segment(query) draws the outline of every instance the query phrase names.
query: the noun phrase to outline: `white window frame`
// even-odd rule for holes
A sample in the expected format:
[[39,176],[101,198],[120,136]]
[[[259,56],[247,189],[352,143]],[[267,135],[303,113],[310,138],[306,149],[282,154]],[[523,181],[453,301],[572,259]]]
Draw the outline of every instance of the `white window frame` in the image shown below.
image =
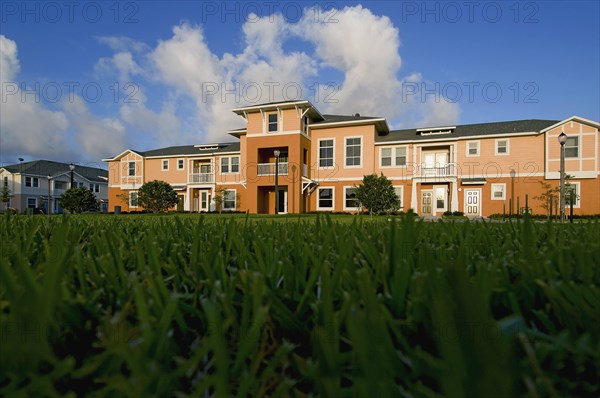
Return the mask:
[[[239,174],[240,166],[240,157],[238,156],[223,156],[225,157],[220,157],[220,173],[223,174]],[[234,167],[233,161],[236,157],[237,159],[237,171],[233,171],[233,165]],[[225,160],[226,160],[227,166],[225,172],[223,166],[225,166],[224,161]]]
[[[39,178],[35,177],[26,176],[25,179],[25,187],[39,188]],[[28,182],[29,179],[29,184]]]
[[400,205],[399,210],[403,210],[404,208],[404,186],[402,185],[396,185],[398,186],[393,186],[393,187],[395,191],[398,189],[400,190],[400,194],[399,195],[397,191],[396,193],[398,196],[400,201]]
[[185,168],[185,159],[181,158],[178,158],[177,161],[177,170],[184,170]]
[[[331,186],[324,186],[322,187],[318,187],[317,190],[317,199],[316,197],[317,203],[317,210],[332,211],[335,209],[335,187]],[[330,207],[324,207],[320,206],[320,190],[330,189],[332,193],[332,197],[331,202],[332,200],[332,206]]]
[[[344,137],[344,168],[362,168],[363,162],[362,163],[363,157],[363,137],[361,136],[347,136],[349,137]],[[347,141],[351,139],[359,139],[360,141],[360,148],[359,161],[360,161],[358,165],[347,165],[348,158],[347,157],[347,151],[348,145]]]
[[[510,142],[508,138],[503,138],[501,139],[496,139],[495,142],[495,155],[498,156],[505,156],[510,154]],[[504,141],[505,143],[506,141],[506,152],[503,153],[499,152],[499,143]]]
[[[224,189],[222,194],[223,196],[222,204],[221,206],[223,211],[235,211],[237,208],[237,193],[236,189]],[[225,206],[225,205],[227,201],[226,199],[229,192],[233,192],[233,207],[231,208]]]
[[229,174],[230,172],[230,166],[229,157],[221,157],[220,160],[220,173],[223,174]]
[[[336,139],[334,138],[320,138],[322,139],[318,139],[317,146],[317,158],[318,168],[321,169],[330,169],[335,167],[335,155]],[[320,151],[321,147],[321,142],[324,141],[332,141],[332,151],[331,166],[321,166],[321,155]],[[328,159],[330,158],[325,158]]]
[[[582,195],[581,194],[581,183],[578,181],[568,181],[569,184],[575,186],[575,194],[580,198],[576,198],[576,202],[573,206],[574,210],[580,208]],[[570,206],[571,205],[566,204],[567,202],[568,204],[568,195],[565,193],[565,213],[569,214],[568,213]]]
[[89,188],[91,192],[98,193],[100,192],[100,184],[94,183],[89,183]]
[[170,162],[169,159],[163,159],[161,162],[161,167],[162,171],[169,171],[170,166]]
[[[353,207],[348,207],[347,204],[347,190],[350,189],[355,189],[358,187],[354,186],[344,186],[343,189],[344,194],[343,209],[346,210],[358,210],[360,206],[360,205]],[[358,205],[358,200],[357,203]]]
[[[127,176],[130,177],[137,176],[137,165],[135,161],[128,161],[128,169]],[[132,163],[133,165],[133,170],[132,169]],[[132,175],[132,170],[133,172],[133,174]]]
[[[268,134],[271,133],[276,133],[280,131],[279,126],[279,120],[280,120],[278,112],[274,112],[270,113],[266,113],[266,131]],[[276,119],[275,122],[272,122],[268,119],[272,116],[275,116]],[[273,124],[275,124],[276,128],[275,130],[271,130],[270,127]]]
[[[380,168],[406,167],[408,162],[408,146],[387,146],[385,147],[380,147],[379,156],[379,164]],[[390,165],[383,165],[383,150],[387,149],[391,150],[390,151]],[[405,149],[405,164],[397,164],[398,152],[399,149]]]
[[[138,191],[130,191],[129,194],[129,200],[128,207],[131,208],[135,208],[139,207],[139,204]],[[137,204],[133,205],[132,202],[132,198],[135,193],[135,195]]]
[[[580,147],[580,141],[579,136],[569,136],[571,137],[567,137],[567,141],[566,141],[564,146],[565,152],[565,158],[568,159],[575,159],[580,158],[580,152],[581,154]],[[572,149],[574,148],[578,149],[577,150],[577,155],[575,156],[568,156],[567,153],[567,149]],[[567,146],[568,141],[570,140],[576,140],[577,143],[576,146]]]
[[38,208],[38,198],[34,197],[27,197],[26,204],[27,207],[25,208],[30,208],[29,206],[29,202],[30,200],[34,200],[35,202],[35,206],[32,208]]
[[[474,140],[472,141],[466,141],[466,157],[475,157],[480,156],[480,141],[478,140]],[[476,144],[477,153],[475,154],[470,154],[469,151],[470,144]]]
[[[506,183],[494,183],[492,184],[491,185],[491,200],[502,200],[502,201],[506,200]],[[499,187],[501,188],[502,196],[500,197],[495,197],[495,189],[497,188]]]

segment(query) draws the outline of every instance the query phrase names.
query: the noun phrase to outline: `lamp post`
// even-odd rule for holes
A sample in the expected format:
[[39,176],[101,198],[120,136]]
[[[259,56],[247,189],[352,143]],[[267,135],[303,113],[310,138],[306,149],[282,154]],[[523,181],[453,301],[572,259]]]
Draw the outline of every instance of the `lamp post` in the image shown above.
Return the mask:
[[559,191],[560,199],[560,222],[563,223],[565,216],[565,194],[564,189],[565,181],[565,144],[567,140],[567,136],[564,132],[560,132],[562,133],[557,137],[561,147],[560,150],[560,193]]
[[52,177],[51,175],[47,175],[48,183],[48,193],[47,210],[47,214],[50,215],[51,213],[52,206],[51,195],[51,187]]
[[74,180],[74,173],[75,165],[72,163],[69,164],[70,174],[70,186],[71,190],[73,188]]
[[278,199],[279,195],[278,194],[279,189],[278,182],[278,170],[280,151],[278,150],[274,150],[275,162],[275,214],[278,214]]
[[514,193],[515,189],[514,186],[516,173],[514,169],[511,169],[510,171],[511,183],[511,194],[510,213],[511,217],[514,213],[514,206],[515,200]]

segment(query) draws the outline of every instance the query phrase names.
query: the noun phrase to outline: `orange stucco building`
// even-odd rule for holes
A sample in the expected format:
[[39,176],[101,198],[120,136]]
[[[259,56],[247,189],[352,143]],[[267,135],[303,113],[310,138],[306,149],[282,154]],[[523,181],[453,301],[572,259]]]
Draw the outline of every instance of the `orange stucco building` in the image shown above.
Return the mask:
[[[440,215],[446,211],[461,211],[470,216],[485,216],[496,213],[524,211],[525,200],[534,213],[546,213],[538,197],[545,189],[542,184],[558,187],[560,175],[560,145],[557,136],[563,131],[567,136],[565,147],[565,170],[576,193],[574,214],[600,214],[599,123],[575,116],[562,120],[526,120],[465,125],[428,127],[403,130],[390,130],[385,118],[376,117],[321,114],[309,101],[287,101],[233,109],[245,122],[245,127],[227,132],[239,142],[169,147],[142,152],[127,150],[107,160],[109,171],[109,212],[120,206],[124,211],[141,210],[136,203],[137,190],[146,181],[162,180],[171,184],[180,197],[178,210],[199,212],[215,210],[215,192],[223,192],[223,211],[234,210],[255,213],[298,213],[314,211],[358,212],[353,187],[360,183],[364,175],[383,173],[391,180],[400,199],[402,210],[412,209],[422,215]],[[279,193],[276,207],[276,184]]]

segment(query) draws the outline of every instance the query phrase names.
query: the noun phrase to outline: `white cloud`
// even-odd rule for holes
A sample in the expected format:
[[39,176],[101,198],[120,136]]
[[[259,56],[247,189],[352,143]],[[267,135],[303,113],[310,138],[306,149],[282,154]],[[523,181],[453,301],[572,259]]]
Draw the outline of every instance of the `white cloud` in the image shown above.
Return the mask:
[[15,41],[8,39],[5,35],[0,35],[0,82],[10,82],[14,80],[19,71],[20,67],[17,55],[17,47]]

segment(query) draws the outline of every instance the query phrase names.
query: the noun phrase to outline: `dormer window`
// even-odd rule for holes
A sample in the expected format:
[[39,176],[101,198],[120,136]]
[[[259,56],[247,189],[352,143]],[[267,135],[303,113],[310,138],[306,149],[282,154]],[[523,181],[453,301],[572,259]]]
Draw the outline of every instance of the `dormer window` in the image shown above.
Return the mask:
[[421,136],[436,135],[450,134],[451,133],[456,129],[456,126],[450,126],[448,127],[441,127],[431,128],[417,129],[417,131]]
[[268,132],[277,132],[278,130],[278,118],[276,113],[272,114],[269,114],[268,117]]

